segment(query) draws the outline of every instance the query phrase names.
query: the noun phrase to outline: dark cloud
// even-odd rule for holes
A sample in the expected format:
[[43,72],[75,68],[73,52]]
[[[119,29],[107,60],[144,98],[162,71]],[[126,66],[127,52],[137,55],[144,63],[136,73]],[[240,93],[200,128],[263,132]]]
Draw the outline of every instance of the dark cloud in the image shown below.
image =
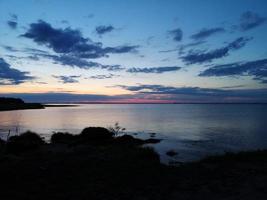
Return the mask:
[[80,76],[73,76],[75,75],[71,76],[57,76],[53,75],[53,77],[59,80],[59,82],[66,84],[67,83],[78,83],[80,82],[76,79],[82,77]]
[[246,31],[257,27],[261,25],[266,22],[266,18],[260,16],[256,13],[250,11],[246,11],[248,12],[244,12],[241,16],[240,21],[240,28],[242,31]]
[[108,70],[109,71],[119,71],[125,69],[125,68],[119,65],[104,65],[96,62],[88,61],[88,60],[73,56],[66,54],[55,55],[43,50],[32,48],[25,48],[24,47],[23,52],[30,53],[31,55],[26,57],[22,57],[18,56],[8,55],[10,58],[19,59],[29,59],[37,61],[41,59],[39,58],[44,58],[52,60],[55,64],[60,64],[65,66],[76,67],[83,69],[99,68]]
[[104,69],[108,70],[109,71],[120,71],[126,69],[120,65],[102,65],[101,63],[101,68]]
[[70,28],[62,29],[56,29],[54,28],[49,24],[44,21],[40,20],[36,23],[34,23],[30,24],[30,27],[28,31],[24,34],[21,36],[28,38],[33,39],[36,43],[41,44],[53,49],[56,53],[70,53],[77,54],[84,53],[93,54],[99,49],[101,49],[101,44],[91,42],[89,39],[82,37],[82,33],[78,30],[74,30]]
[[56,56],[58,55],[46,55],[46,57],[51,58],[55,61],[53,62],[63,65],[65,65],[73,67],[77,67],[83,69],[89,69],[94,67],[98,67],[102,66],[98,63],[89,61],[75,57],[66,55]]
[[229,89],[238,88],[242,88],[246,86],[244,85],[234,85],[232,86],[224,86],[220,88],[225,89]]
[[210,62],[214,59],[222,58],[223,57],[228,55],[229,50],[226,46],[225,48],[216,49],[208,52],[191,52],[186,55],[182,57],[181,57],[184,62],[189,65],[189,64],[193,64],[197,63],[202,64],[200,63]]
[[55,53],[66,54],[81,58],[98,58],[107,56],[107,54],[118,53],[116,54],[135,52],[139,46],[128,46],[108,47],[104,48],[101,42],[94,42],[88,38],[84,38],[79,30],[68,28],[62,29],[58,29],[54,28],[48,23],[44,21],[40,20],[36,23],[30,24],[30,27],[26,33],[20,36],[31,39],[38,44],[47,46],[49,48],[53,49]]
[[138,52],[137,49],[138,48],[140,47],[137,45],[125,45],[123,46],[111,47],[107,47],[103,49],[103,52],[108,54],[109,53],[119,54],[126,53],[136,53]]
[[267,79],[267,59],[260,59],[262,60],[258,60],[247,62],[238,62],[229,64],[221,65],[217,65],[205,70],[198,75],[200,76],[204,76],[208,77],[213,76],[250,76],[254,77],[255,80],[259,80],[263,83],[265,83]]
[[98,35],[102,35],[110,32],[114,30],[115,28],[114,27],[110,25],[106,26],[102,25],[103,26],[97,26],[95,30]]
[[219,95],[222,93],[224,93],[224,90],[216,89],[211,89],[195,87],[175,87],[159,85],[147,85],[139,84],[141,85],[133,86],[118,85],[118,87],[120,87],[124,89],[129,91],[142,93],[159,94],[181,94],[200,95]]
[[66,20],[61,20],[61,23],[64,24],[68,24],[70,23]]
[[124,69],[125,68],[119,65],[105,65],[95,62],[85,60],[78,57],[70,56],[66,55],[62,55],[58,56],[59,55],[43,54],[34,54],[34,56],[48,58],[48,59],[52,59],[54,62],[54,63],[68,66],[81,68],[82,69],[87,69],[96,68],[105,69],[109,71],[119,71]]
[[267,89],[233,89],[235,90],[227,89],[214,89],[210,88],[188,87],[175,87],[160,85],[147,85],[139,84],[141,85],[133,86],[120,85],[114,86],[133,92],[137,95],[141,95],[157,97],[166,98],[164,99],[186,102],[267,102]]
[[191,36],[192,39],[197,40],[202,40],[206,38],[216,34],[225,32],[225,29],[220,27],[216,27],[218,28],[205,28],[196,33]]
[[52,60],[54,64],[60,64],[64,66],[77,67],[82,69],[86,69],[97,68],[104,69],[110,71],[119,71],[125,69],[125,68],[120,65],[106,65],[95,62],[89,61],[78,57],[72,56],[70,56],[66,54],[59,55],[49,54],[48,52],[37,49],[28,48],[24,51],[31,53],[31,55],[27,57],[22,57],[9,55],[10,58],[17,59],[29,59],[37,61],[41,59],[39,58],[44,58]]
[[113,74],[110,74],[106,75],[98,75],[88,77],[91,79],[109,79],[120,76],[118,75]]
[[190,52],[186,55],[181,57],[183,61],[187,64],[194,64],[199,63],[199,64],[212,61],[215,59],[221,58],[229,55],[229,52],[232,51],[237,50],[245,46],[247,42],[251,40],[253,38],[238,37],[240,38],[238,38],[224,47],[217,49],[209,51],[192,51]]
[[252,37],[240,37],[238,38],[232,42],[228,44],[227,48],[230,50],[237,50],[243,47],[247,44],[247,42],[253,39]]
[[31,55],[26,57],[27,58],[34,61],[39,61],[40,60],[38,56],[34,55]]
[[0,58],[0,85],[17,85],[23,83],[27,81],[30,81],[34,79],[34,77],[32,76],[28,76],[29,72],[25,72],[12,68],[11,68],[10,64],[9,64],[2,58]]
[[167,66],[163,67],[153,67],[135,68],[136,67],[128,69],[127,72],[132,73],[159,73],[157,74],[162,73],[176,71],[180,70],[181,68],[182,67],[172,66]]
[[7,20],[7,25],[12,29],[16,29],[18,24],[16,21],[9,20],[8,22]]
[[179,55],[181,55],[185,53],[185,50],[191,47],[197,46],[203,44],[207,42],[205,41],[194,41],[196,42],[192,42],[187,44],[182,44],[178,47],[180,48],[176,48],[168,50],[162,50],[157,52],[161,53],[165,53],[174,52],[178,51],[179,53]]
[[18,20],[18,16],[15,14],[10,14],[10,16],[12,19],[13,20]]
[[15,14],[10,14],[10,17],[11,19],[7,21],[7,25],[12,29],[16,29],[18,24],[17,19],[18,21],[18,16]]
[[96,15],[92,14],[89,14],[84,17],[88,18],[89,18],[89,19],[94,17]]
[[181,45],[178,50],[179,50],[178,54],[181,55],[185,54],[185,52],[188,48],[198,46],[203,44],[207,42],[205,41],[195,41],[197,42],[192,42],[187,44]]
[[183,36],[183,32],[180,28],[176,28],[178,29],[171,30],[168,32],[173,38],[173,40],[178,42],[182,40]]

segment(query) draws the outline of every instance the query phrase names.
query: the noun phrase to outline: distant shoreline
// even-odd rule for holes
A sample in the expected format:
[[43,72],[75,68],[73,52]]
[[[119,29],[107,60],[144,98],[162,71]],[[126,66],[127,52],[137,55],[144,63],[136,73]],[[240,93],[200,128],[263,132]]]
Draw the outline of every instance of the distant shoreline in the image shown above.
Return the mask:
[[[68,106],[75,106],[79,104],[111,104],[115,104],[121,105],[128,104],[131,105],[129,104],[139,105],[137,104],[144,105],[162,105],[182,104],[223,104],[221,105],[230,104],[228,105],[235,104],[245,104],[243,105],[250,104],[267,104],[267,103],[261,103],[257,102],[253,103],[125,103],[121,102],[117,103],[105,102],[58,102],[60,103],[54,102],[46,102],[42,104],[47,107],[54,107],[52,106],[49,105],[51,104],[55,105],[55,107],[60,107],[61,104],[63,106],[61,107]],[[69,105],[70,104],[72,105]]]
[[0,104],[0,112],[5,111],[25,110],[37,109],[41,109],[57,107],[79,107],[79,105],[267,105],[267,103],[106,103],[108,102],[102,103],[97,102],[95,103],[87,103],[75,102],[77,103],[72,102],[70,103],[27,103],[16,105],[17,104],[3,105]]

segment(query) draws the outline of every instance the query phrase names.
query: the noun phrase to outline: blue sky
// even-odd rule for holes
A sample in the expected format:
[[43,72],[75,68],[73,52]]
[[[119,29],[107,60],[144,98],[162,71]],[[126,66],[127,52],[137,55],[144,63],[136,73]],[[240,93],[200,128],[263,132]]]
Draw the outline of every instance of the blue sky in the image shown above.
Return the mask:
[[263,0],[202,0],[134,0],[103,0],[93,1],[71,0],[67,1],[37,0],[22,1],[16,0],[0,0],[0,93],[4,96],[18,96],[30,101],[100,101],[133,102],[267,102],[267,49],[265,44],[267,39],[267,1]]

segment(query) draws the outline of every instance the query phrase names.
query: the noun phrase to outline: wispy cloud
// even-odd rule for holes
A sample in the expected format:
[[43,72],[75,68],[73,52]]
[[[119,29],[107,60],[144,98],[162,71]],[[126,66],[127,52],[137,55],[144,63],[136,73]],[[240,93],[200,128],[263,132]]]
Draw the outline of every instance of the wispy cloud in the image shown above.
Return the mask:
[[7,21],[7,25],[12,29],[16,29],[18,24],[17,19],[18,21],[18,16],[15,14],[11,14],[10,17],[11,19]]
[[202,29],[198,32],[192,35],[191,38],[195,40],[201,40],[206,39],[206,38],[216,34],[225,32],[225,29],[221,27],[218,27],[214,28],[204,28]]
[[103,26],[97,26],[95,30],[98,35],[102,36],[104,34],[111,32],[115,29],[114,27],[110,25],[106,26],[102,25]]
[[76,67],[82,69],[86,69],[86,70],[94,68],[104,69],[110,71],[119,71],[125,69],[125,68],[120,65],[106,65],[80,58],[79,57],[71,56],[65,54],[61,55],[57,55],[46,53],[40,52],[39,54],[38,49],[35,54],[33,51],[32,55],[27,57],[29,59],[36,60],[40,60],[40,58],[43,58],[50,59],[56,64],[62,64],[60,65],[65,66]]
[[164,67],[150,67],[136,68],[136,67],[128,69],[127,72],[132,73],[155,73],[159,74],[161,73],[170,72],[177,71],[181,69],[181,67],[173,66],[166,66]]
[[76,79],[79,78],[81,77],[81,75],[77,76],[73,75],[74,76],[57,76],[53,75],[53,77],[59,80],[59,82],[64,83],[62,84],[71,83],[78,83],[80,82]]
[[180,28],[176,28],[178,29],[175,29],[168,31],[168,35],[169,33],[172,37],[174,41],[179,42],[182,40],[183,36],[183,32]]
[[106,75],[98,75],[88,77],[91,79],[109,79],[120,76],[118,75],[113,74],[110,74]]
[[2,45],[2,47],[6,50],[10,52],[17,52],[20,51],[15,48],[11,46]]
[[17,28],[17,24],[19,24],[15,21],[13,21],[9,20],[8,22],[7,20],[7,25],[12,29],[16,29]]

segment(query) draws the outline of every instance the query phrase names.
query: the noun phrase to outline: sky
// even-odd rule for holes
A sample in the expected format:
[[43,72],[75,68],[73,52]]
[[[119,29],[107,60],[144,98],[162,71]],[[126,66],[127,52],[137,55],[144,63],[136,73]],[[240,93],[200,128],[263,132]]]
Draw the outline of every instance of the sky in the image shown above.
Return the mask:
[[67,0],[29,0],[25,1],[17,0],[0,0],[0,96],[19,97],[27,101],[54,102],[91,102],[132,103],[200,103],[212,102],[243,103],[267,102],[267,0],[261,0],[149,0]]

